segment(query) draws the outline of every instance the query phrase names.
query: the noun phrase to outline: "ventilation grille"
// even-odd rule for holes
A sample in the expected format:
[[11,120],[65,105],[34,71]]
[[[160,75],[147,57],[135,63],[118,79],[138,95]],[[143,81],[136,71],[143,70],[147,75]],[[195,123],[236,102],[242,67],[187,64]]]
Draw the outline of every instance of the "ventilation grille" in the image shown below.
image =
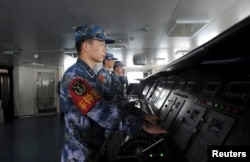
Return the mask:
[[197,32],[205,25],[207,24],[207,21],[196,21],[198,22],[194,21],[176,21],[170,30],[168,34],[169,37],[190,37],[192,36]]

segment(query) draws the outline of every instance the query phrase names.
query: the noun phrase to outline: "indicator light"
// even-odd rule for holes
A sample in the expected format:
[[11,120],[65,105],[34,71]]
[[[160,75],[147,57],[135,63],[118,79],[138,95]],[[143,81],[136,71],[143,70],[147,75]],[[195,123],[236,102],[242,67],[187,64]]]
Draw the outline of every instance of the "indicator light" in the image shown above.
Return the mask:
[[216,102],[214,105],[215,108],[218,108],[219,106]]

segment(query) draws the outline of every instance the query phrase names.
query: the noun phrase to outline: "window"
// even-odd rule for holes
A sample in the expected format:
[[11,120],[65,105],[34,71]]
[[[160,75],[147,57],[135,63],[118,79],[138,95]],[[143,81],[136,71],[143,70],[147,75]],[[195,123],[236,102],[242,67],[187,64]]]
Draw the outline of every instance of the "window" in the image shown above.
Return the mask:
[[74,58],[67,55],[65,55],[64,62],[64,71],[65,71],[72,65],[76,62],[77,58]]
[[127,72],[127,78],[129,83],[139,83],[139,79],[143,79],[143,72]]

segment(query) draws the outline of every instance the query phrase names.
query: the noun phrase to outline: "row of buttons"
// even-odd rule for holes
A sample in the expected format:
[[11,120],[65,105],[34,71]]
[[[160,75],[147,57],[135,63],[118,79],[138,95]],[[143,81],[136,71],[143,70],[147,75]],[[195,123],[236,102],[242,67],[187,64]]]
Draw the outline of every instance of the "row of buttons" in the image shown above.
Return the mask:
[[207,99],[196,98],[195,101],[198,103],[206,105],[214,108],[215,109],[223,111],[230,113],[237,114],[237,115],[240,114],[240,109],[236,107],[225,106],[225,105],[215,102],[212,101]]

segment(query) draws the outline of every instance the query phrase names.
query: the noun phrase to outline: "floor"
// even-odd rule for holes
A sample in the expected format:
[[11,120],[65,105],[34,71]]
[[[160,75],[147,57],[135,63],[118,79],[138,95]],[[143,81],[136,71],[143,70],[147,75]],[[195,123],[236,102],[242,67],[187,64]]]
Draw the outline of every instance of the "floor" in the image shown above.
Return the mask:
[[33,117],[14,119],[13,121],[6,121],[0,124],[0,162],[60,162],[61,151],[63,144],[64,118],[60,115],[49,115],[45,116]]

